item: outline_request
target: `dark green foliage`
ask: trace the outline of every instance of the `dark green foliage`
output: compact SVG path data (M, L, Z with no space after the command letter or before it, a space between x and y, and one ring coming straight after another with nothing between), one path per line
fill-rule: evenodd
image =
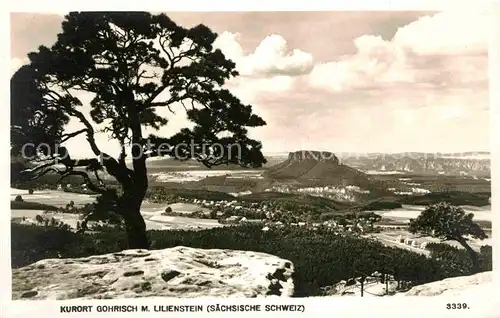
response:
M431 236L444 240L453 240L461 244L466 250L469 255L473 272L480 271L480 266L477 252L472 249L468 244L468 237L472 237L481 240L487 238L487 236L482 228L478 224L473 221L473 213L467 213L460 207L456 207L445 202L429 206L415 219L410 220L409 231L415 233Z
M396 198L393 199L389 198L387 199L379 199L369 202L363 206L362 207L363 210L378 210L393 209L402 208L402 205L399 201L398 203Z
M444 201L456 206L463 205L481 206L485 206L490 204L489 200L491 196L491 192L475 192L453 191L448 192L433 192L419 196L405 196L400 198L399 202L403 204L426 205L437 204Z
M10 128L21 136L13 139L13 149L19 149L35 132L30 124L39 117L43 119L42 127L50 131L38 133L44 138L34 139L35 147L42 143L49 144L46 155L49 162L20 174L27 179L37 178L51 171L64 178L78 175L92 192L102 194L102 200L97 203L110 209L106 216L89 213L89 217L111 217L116 214L125 221L130 247L145 248L149 246L145 231L145 223L139 209L149 186L146 158L158 156L169 156L179 160L196 159L207 167L229 164L235 164L245 167L261 167L266 161L261 151L262 143L248 137L248 128L266 125L265 120L252 113L252 105L245 105L224 87L226 81L238 75L234 62L225 58L221 51L212 45L218 35L202 24L188 29L178 25L164 14L153 15L147 12L72 12L66 15L56 42L50 47L42 46L28 55L30 62L13 80L14 86L23 88L14 93L19 95L29 91L34 96L27 101L16 95L16 107L20 110ZM169 138L153 135L143 136L143 128L151 128L157 131L168 123L168 119L157 113L157 107L164 107L174 114L177 109L186 111L188 119L194 124L192 129L184 128ZM78 160L71 159L68 150L58 144L84 133L95 157ZM108 120L103 131L120 143L121 151L119 158L114 158L99 148L95 136L95 124L102 124ZM98 174L103 171L113 177L121 187L112 199ZM82 101L74 95L74 91L81 91L93 96L89 119L81 111ZM62 133L69 117L78 120L85 127L78 131ZM133 156L131 168L126 165L125 160L129 153ZM55 169L55 162L65 165L65 169ZM92 180L88 174L93 174L96 178Z
M162 155L171 156L177 159L195 158L210 166L229 163L259 167L266 162L260 150L260 143L247 137L246 127L256 127L266 124L261 118L253 114L251 106L243 104L226 89L221 88L226 80L238 75L233 62L225 58L221 51L213 48L212 44L218 35L202 24L189 29L178 25L164 14L155 15L145 12L72 12L66 16L56 43L50 48L40 47L38 52L29 53L31 63L41 81L45 84L50 82L67 89L77 88L95 94L92 104L91 118L97 125L110 118L112 123L105 129L112 137L125 144L132 140L143 143L142 137L138 130L138 125L159 129L169 121L156 113L156 107L170 107L173 103L190 103L187 111L188 118L196 125L193 129L184 129L170 138L166 138L150 135L148 149L163 151ZM71 109L82 104L78 99L67 93L58 100L59 108L77 117ZM170 148L158 148L162 142L172 146L182 143L191 144L192 141L206 144L203 148L190 149L183 147L174 154ZM238 154L226 155L234 144L239 144ZM171 97L166 100L157 100L161 92L168 92ZM231 132L233 136L217 137L221 131ZM154 45L158 38L160 46ZM218 144L214 149L208 145Z
M442 252L457 251L458 249L448 244L442 243L436 243L430 242L432 243L428 243L426 247L427 250L431 251L431 255L435 255Z
M321 295L321 287L356 276L356 272L372 273L376 271L392 274L397 280L420 284L464 274L462 265L454 267L447 263L454 259L450 257L443 259L430 258L402 249L386 247L377 242L346 235L337 235L324 231L313 231L297 228L274 229L264 233L259 226L244 226L196 231L147 231L154 250L182 245L200 248L213 248L256 251L275 255L293 262L295 267L295 296L304 296ZM79 257L120 251L127 248L126 235L121 231L109 229L101 233L77 234L62 229L12 224L12 267L17 268L44 258L56 258L58 254L62 257Z
M209 217L212 219L216 219L217 217L217 211L214 209L212 209L209 214Z
M427 207L416 219L411 219L409 229L413 233L419 233L435 237L444 240L453 240L458 241L467 240L464 236L471 235L473 238L482 239L488 238L479 225L473 222L473 213L466 213L462 208L454 206L448 203L444 202Z
M80 213L83 220L81 230L85 230L86 223L89 221L101 221L108 224L112 226L123 226L124 221L118 210L119 208L116 203L118 199L118 195L116 190L110 189L104 193L98 196L95 202L86 205L82 208L76 209L72 207L73 213Z
M13 200L15 201L11 201L11 209L24 210L35 210L52 211L56 211L60 209L54 206L43 204L36 202L32 202Z
M429 243L426 248L431 251L431 257L441 262L443 271L446 272L446 276L456 276L457 272L460 275L468 275L474 271L474 265L468 251L467 250L454 247L448 244L440 243ZM488 244L481 247L478 257L478 260L480 271L492 271L492 248Z
M24 225L12 224L11 247L12 247L11 260L13 268L30 264L39 260L47 258L58 258L58 254L67 257L75 257L92 254L98 252L94 247L95 243L89 240L88 237L77 234L73 232L54 227L46 227L35 225Z
M32 66L26 65L17 70L11 79L11 121L10 125L11 135L11 155L20 156L22 151L25 157L36 156L35 147L41 144L54 145L60 141L64 125L68 123L69 117L59 108L55 108L43 98L44 91L40 89L39 83L40 77L36 75L36 71ZM28 143L35 146L22 148ZM41 148L47 155L48 149Z
M29 189L40 190L48 190L46 189L56 190L61 176L55 173L50 172L32 180L27 180L19 179L11 180L11 186L15 188L29 190ZM61 183L64 192L83 193L91 193L91 191L85 191L81 188L82 180L81 176L68 176ZM116 180L105 180L106 186L111 187L115 187L118 185ZM97 181L93 175L89 175L90 179L94 182ZM68 183L71 187L69 188L65 188ZM23 167L26 169L26 166Z
M482 270L487 271L491 271L493 268L493 264L492 246L488 245L484 245L480 248L479 259L479 268Z

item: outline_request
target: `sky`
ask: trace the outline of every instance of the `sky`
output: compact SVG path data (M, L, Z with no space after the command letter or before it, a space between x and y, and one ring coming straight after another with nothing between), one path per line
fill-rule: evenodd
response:
M175 22L185 27L191 27L203 23L219 34L214 46L235 62L240 76L227 82L226 87L245 103L253 106L254 111L267 122L266 126L249 130L252 137L262 141L264 152L284 152L305 149L338 152L456 152L489 150L488 39L491 20L487 11L468 9L437 12L408 11L380 12L339 12L166 12ZM28 61L26 55L41 45L52 45L60 31L63 15L57 14L11 13L11 73ZM159 113L169 118L170 123L156 134L168 136L189 125L181 111L173 115L165 109L160 109ZM83 136L69 141L68 146L72 157L86 157L92 153ZM103 134L96 137L99 146L115 155L119 152L118 145ZM71 121L67 131L77 131L82 126L76 121ZM80 99L87 105L93 97L81 95Z

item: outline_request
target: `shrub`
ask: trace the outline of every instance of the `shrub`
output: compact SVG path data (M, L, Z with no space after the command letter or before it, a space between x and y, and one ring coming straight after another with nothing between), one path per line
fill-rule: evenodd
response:
M370 273L377 271L394 275L396 280L420 284L462 274L465 267L461 259L442 254L440 258L429 258L403 249L387 247L378 242L347 235L336 234L320 229L313 231L296 227L275 228L263 233L261 226L249 225L194 231L178 230L168 231L152 230L148 232L153 249L162 249L181 245L199 248L211 248L241 250L248 250L267 253L292 261L295 266L294 280L295 284L295 296L304 296L321 295L321 288L355 276L356 271ZM26 265L45 258L56 257L58 253L63 257L81 257L97 254L116 252L126 248L126 235L121 229L104 228L102 232L83 234L74 233L66 228L31 226L12 223L12 264L14 268ZM443 266L450 261L459 263L455 266Z
M57 211L58 209L57 207L49 205L39 203L35 202L27 202L22 200L22 198L21 197L21 201L18 201L16 196L16 200L12 201L11 202L11 209L35 210L53 211Z
M453 251L458 251L458 248L452 246L448 244L442 243L437 243L431 242L427 244L426 249L430 251L431 252L431 256L434 256L442 252Z
M34 191L31 187L28 191L29 194L33 194L34 192Z
M24 201L21 195L18 195L16 196L14 201L17 202L24 202Z
M429 243L426 248L431 251L431 257L439 261L443 264L442 269L445 273L446 277L451 277L463 275L468 275L473 273L473 265L469 254L465 249L454 247L448 244L440 243ZM479 271L492 271L492 249L490 245L486 245L481 247L478 259L479 267Z
M480 268L484 271L492 271L492 264L493 260L492 253L492 246L488 245L485 245L480 248L479 260Z
M217 217L217 210L213 209L212 209L209 214L209 217L212 219L216 219Z
M389 210L393 209L402 208L402 204L398 202L391 201L377 200L378 201L373 201L367 204L362 208L365 210Z

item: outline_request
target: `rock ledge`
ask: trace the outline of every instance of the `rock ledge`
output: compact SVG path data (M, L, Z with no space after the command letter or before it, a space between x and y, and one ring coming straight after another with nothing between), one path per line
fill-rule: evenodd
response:
M42 260L28 266L13 270L13 299L49 299L53 300L72 299L103 299L149 297L180 297L184 298L207 297L254 297L277 296L287 297L292 296L294 288L292 277L294 268L291 262L269 254L255 252L215 249L200 249L178 246L173 248L158 250L127 250L117 253L92 256L84 258L54 259Z

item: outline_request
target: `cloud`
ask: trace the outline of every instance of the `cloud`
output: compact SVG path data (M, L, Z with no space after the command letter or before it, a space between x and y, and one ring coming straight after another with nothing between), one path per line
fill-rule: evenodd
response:
M463 88L429 89L428 85L412 85L395 86L381 90L368 90L333 92L301 85L285 95L269 96L263 95L254 103L269 125L259 129L254 135L263 141L265 151L289 151L306 147L321 150L329 150L335 152L355 152L444 151L485 150L489 149L488 91Z
M365 35L358 37L353 40L356 50L355 54L344 56L333 61L316 64L309 76L309 81L312 86L337 92L356 89L371 89L395 84L422 83L439 86L466 85L474 83L486 83L487 77L487 40L490 20L487 12L479 11L475 12L465 11L448 11L438 13L432 16L426 16L398 29L392 39L388 41L379 36Z
M29 60L26 58L11 58L10 63L10 76L14 75L15 72L23 66L29 63Z
M396 45L407 48L417 54L425 55L440 54L459 54L483 52L487 50L489 31L491 24L491 20L487 11L466 11L462 10L456 10L446 11L430 16L425 16L399 29L394 36L393 43Z
M237 68L241 75L246 76L256 75L257 76L295 76L309 73L312 69L313 65L313 56L299 49L294 49L290 51L287 45L287 41L280 35L273 34L265 37L251 54L246 55L242 47L238 42L239 34L225 31L219 36L214 43L214 47L219 48L225 55L236 63Z
M357 49L357 53L351 56L344 57L340 60L317 64L312 71L310 75L310 84L316 87L331 89L338 92L346 89L367 88L374 86L376 84L385 84L397 82L412 82L414 79L413 74L407 70L406 59L406 55L402 48L392 45L378 36L365 35L355 39L354 42Z
M412 13L392 12L377 15L373 12L322 14L311 13L310 19L283 17L277 26L275 14L264 19L233 17L231 22L217 18L219 36L215 44L226 56L234 61L241 75L227 82L225 86L245 103L254 105L254 111L267 122L268 126L249 129L250 135L263 142L264 151L289 151L305 148L321 150L355 152L444 151L489 150L489 121L486 38L488 34L488 17L485 12L447 11L417 19L426 13ZM170 120L168 125L160 130L159 135L168 136L189 124L180 105L173 116L166 108L159 108L157 112ZM91 154L83 137L72 142L70 150L82 156ZM98 134L99 146L115 154L120 150L104 134ZM77 122L71 122L69 132L80 128ZM260 21L262 27L254 28L256 21ZM198 18L192 18L194 22L199 23Z

